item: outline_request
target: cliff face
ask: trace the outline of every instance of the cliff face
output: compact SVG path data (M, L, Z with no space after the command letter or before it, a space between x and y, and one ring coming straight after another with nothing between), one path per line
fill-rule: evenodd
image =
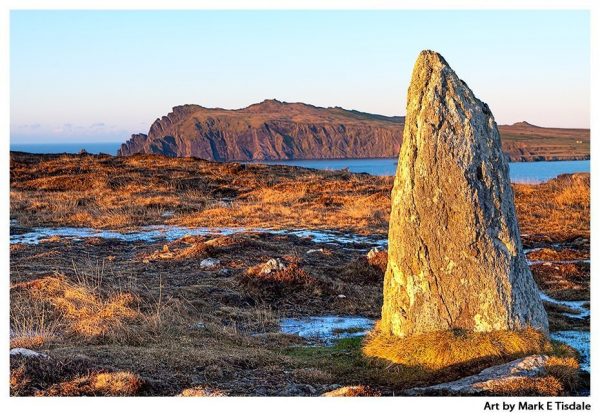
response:
M387 117L334 108L320 108L300 103L290 104L269 100L240 110L209 109L193 105L175 107L171 113L154 122L147 135L137 134L120 147L119 155L129 155L137 153L156 153L171 156L191 156L217 161L240 160L267 160L377 157L387 157L398 152L401 141L403 126L403 117Z
M121 146L118 155L123 156L139 153L160 154L169 156L194 157L218 161L359 158L395 157L399 153L404 125L404 117L390 117L336 108L322 108L300 103L285 103L274 100L267 100L240 110L228 110L190 105L177 106L167 115L155 121L147 134L135 134ZM504 144L503 149L511 160L589 159L589 130L559 129L546 129L518 122L515 126L500 126Z

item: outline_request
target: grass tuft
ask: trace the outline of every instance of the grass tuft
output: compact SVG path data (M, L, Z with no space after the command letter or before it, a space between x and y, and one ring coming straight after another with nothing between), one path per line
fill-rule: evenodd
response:
M324 397L376 397L381 396L381 392L368 386L360 385L355 386L346 386L327 392L322 395Z
M579 383L579 364L576 358L567 356L566 357L550 356L546 362L545 369L548 375L553 377L559 381L568 391L574 391Z
M198 386L184 389L179 396L182 397L222 397L227 395L223 391L216 389L205 387Z
M48 305L54 310L55 322L62 320L68 327L71 332L86 338L94 338L108 335L123 328L133 320L141 316L135 307L137 303L136 297L128 293L111 293L103 296L97 286L89 286L83 283L74 283L69 281L63 276L48 276L25 283L13 286L13 290L25 290L33 301Z
M532 329L516 331L469 332L441 331L411 336L403 338L385 334L375 329L365 341L363 349L365 355L384 359L396 364L436 371L459 366L466 368L492 363L497 364L499 360L507 361L528 355L547 352L552 349L552 345L542 333Z
M310 275L297 263L292 263L283 269L264 274L260 272L260 266L251 268L240 278L240 282L245 288L252 298L262 301L268 301L287 298L299 292L308 290L319 294L320 288L317 280Z
M37 394L47 396L133 396L138 394L144 382L136 375L132 373L123 371L118 372L101 372L75 378L75 379L55 384L45 391Z
M501 396L558 396L565 392L563 386L555 377L548 375L549 376L531 377L519 376L506 378L499 380L495 380L485 383L486 387L486 395Z

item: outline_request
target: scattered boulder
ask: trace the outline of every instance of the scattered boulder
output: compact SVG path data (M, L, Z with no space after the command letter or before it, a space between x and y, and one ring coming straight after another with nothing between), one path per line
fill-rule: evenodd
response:
M552 358L545 355L534 355L512 361L508 363L487 368L478 374L453 381L426 387L413 388L405 392L409 395L468 395L509 393L512 388L514 393L547 393L552 396L561 393L562 387L558 380L550 377L547 371L548 364L552 362Z
M219 266L220 265L220 261L219 259L211 258L205 258L207 259L203 259L200 263L200 267L204 269L211 269Z
M281 396L289 397L294 396L307 396L314 395L318 392L314 387L308 384L300 384L290 383L278 394Z
M272 272L284 270L287 268L280 258L271 258L260 267L260 269L259 274L263 275L272 273Z
M377 247L373 247L367 254L367 259L371 260L372 259L376 257L380 253L380 249Z
M10 356L16 356L40 358L49 358L49 356L48 355L25 348L12 348L10 351Z
M480 332L499 330L518 330L532 327L548 333L548 321L539 293L528 266L520 238L507 159L503 153L496 123L488 106L476 98L465 82L461 81L442 56L432 51L423 51L416 60L408 93L406 124L392 196L392 207L390 219L388 261L384 284L384 300L380 330L385 334L402 337L435 331L460 330Z

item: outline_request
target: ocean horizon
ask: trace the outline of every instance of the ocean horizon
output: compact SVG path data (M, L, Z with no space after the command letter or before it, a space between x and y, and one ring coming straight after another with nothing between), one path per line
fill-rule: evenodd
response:
M16 143L10 142L10 151L18 151L32 153L44 153L48 154L55 153L78 153L82 150L95 154L104 153L115 156L122 143L123 142L97 142L75 143Z
M391 176L395 174L397 165L397 158L364 158L360 159L323 159L301 160L256 161L240 163L251 163L288 165L325 170L334 170L347 169L351 172L358 173L366 173L378 176ZM509 162L511 182L528 183L537 183L549 180L563 174L582 172L590 172L590 160L569 160L561 161ZM92 154L105 153L115 156L121 144L121 142L97 142L95 143L64 143L42 144L19 144L11 143L10 150L34 153L79 153L82 149Z

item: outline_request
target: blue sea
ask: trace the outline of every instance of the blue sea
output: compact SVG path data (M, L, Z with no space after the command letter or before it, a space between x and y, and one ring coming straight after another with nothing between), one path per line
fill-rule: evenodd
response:
M519 182L536 183L546 181L564 173L590 172L590 160L582 161L551 161L529 162L510 162L510 174L512 182ZM291 165L319 169L335 170L348 168L351 172L361 173L362 172L380 176L395 175L397 164L397 158L384 159L380 158L372 159L366 159L303 160L273 161L257 163ZM115 156L121 143L97 142L99 143L25 144L17 144L11 143L10 150L36 153L78 153L83 149L90 153L106 153Z
M115 156L122 142L101 142L79 143L70 143L32 144L11 143L10 146L10 151L19 151L33 153L79 153L83 148L89 153L99 154L97 153L105 153Z
M510 162L510 170L511 182L528 183L537 183L546 181L564 173L590 172L590 160L584 160L582 161L550 161L528 162ZM281 161L259 162L270 164L280 164L305 167L319 169L326 169L335 170L348 168L349 171L358 173L362 172L380 176L389 176L395 174L397 166L397 158L392 159L350 159L328 160L303 160Z

